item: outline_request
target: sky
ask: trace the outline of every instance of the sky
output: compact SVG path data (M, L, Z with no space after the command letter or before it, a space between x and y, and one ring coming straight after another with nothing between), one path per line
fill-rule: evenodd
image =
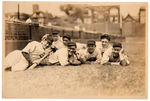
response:
M59 5L65 4L69 4L66 2L7 2L9 1L5 2L7 1L3 2L3 12L7 13L10 12L17 12L17 6L19 3L20 7L20 12L29 13L27 14L32 14L32 5L35 4L39 4L39 9L43 11L49 11L47 12L54 14L52 15L61 16L65 14L64 12L60 11L59 7L61 6ZM133 16L138 16L139 9L140 7L144 7L148 4L144 3L131 3L133 2L127 3L122 3L124 2L118 3L113 2L109 3L100 2L92 3L87 2L83 3L83 4L87 4L99 6L106 5L120 5L120 11L122 16L124 17L128 15L128 13L132 15ZM72 4L74 4L73 2L69 2ZM77 3L77 2L75 3L76 5ZM82 4L81 2L79 3Z

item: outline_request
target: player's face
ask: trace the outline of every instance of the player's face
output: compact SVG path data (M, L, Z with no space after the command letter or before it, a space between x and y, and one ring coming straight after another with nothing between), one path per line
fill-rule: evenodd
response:
M89 53L93 53L95 51L95 47L97 46L93 45L88 45L87 48L88 46L88 51Z
M58 33L57 35L52 35L52 37L53 41L57 41L59 37Z
M46 49L49 45L47 41L46 40L42 40L41 43L43 48Z
M109 41L108 40L104 38L105 39L101 39L102 45L103 48L107 48L109 44Z
M63 38L63 42L65 46L66 45L67 47L67 45L70 40L67 38Z
M119 53L121 49L120 47L114 47L113 50L113 56L115 57L119 57Z
M68 49L69 54L72 54L76 52L76 47L74 46L70 46Z

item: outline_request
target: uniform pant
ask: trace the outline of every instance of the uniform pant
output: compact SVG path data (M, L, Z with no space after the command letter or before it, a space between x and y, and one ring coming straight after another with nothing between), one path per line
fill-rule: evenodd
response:
M16 50L12 52L7 55L5 59L5 63L4 68L6 68L11 67L11 71L22 71L26 69L29 65L28 61L26 60L21 51L22 50Z

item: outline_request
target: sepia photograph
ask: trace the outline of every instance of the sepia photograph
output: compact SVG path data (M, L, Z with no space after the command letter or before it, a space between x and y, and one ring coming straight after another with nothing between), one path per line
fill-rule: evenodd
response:
M148 39L147 27L148 21L148 2L64 2L40 1L36 2L32 1L3 1L2 4L2 75L2 98L51 98L49 99L56 98L61 99L66 98L81 99L147 99L148 93Z

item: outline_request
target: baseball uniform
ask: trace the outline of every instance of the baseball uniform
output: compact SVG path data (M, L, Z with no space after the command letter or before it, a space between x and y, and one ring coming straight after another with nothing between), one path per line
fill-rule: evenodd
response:
M100 63L101 59L100 49L99 51L96 47L94 51L92 54L89 53L87 49L83 49L79 50L79 58L83 60L84 62L88 61L92 62L93 61L94 62L95 60L95 63Z
M33 62L41 58L41 56L44 56L45 52L43 48L41 43L36 41L31 41L33 42L28 43L26 47L22 50L16 50L12 52L7 55L5 61L6 59L5 64L6 62L6 67L11 67L11 70L14 71L22 71L26 69L29 65L28 61L26 60L22 53L23 52L25 52L29 54L30 58L32 63L35 63Z

